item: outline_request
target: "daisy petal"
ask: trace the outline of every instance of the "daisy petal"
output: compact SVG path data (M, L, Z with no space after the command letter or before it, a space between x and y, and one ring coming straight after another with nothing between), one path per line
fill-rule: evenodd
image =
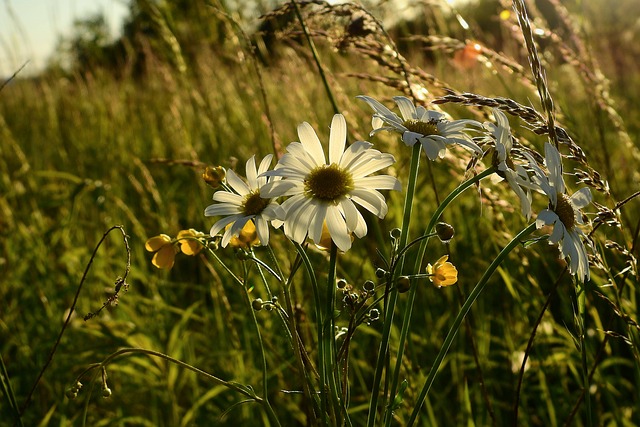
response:
M580 210L588 205L592 202L592 195L588 187L584 187L573 194L570 198L572 205Z
M338 248L339 249L344 252L348 251L351 247L351 239L348 232L345 220L339 210L336 206L329 206L327 210L326 222L331 238Z
M346 121L343 115L337 113L333 118L330 131L329 150L329 164L339 164L345 147L347 135L347 128Z
M402 116L405 121L418 118L416 112L416 108L413 103L409 98L402 96L398 96L393 98L397 105L400 110Z
M301 144L305 147L306 152L310 154L316 166L327 164L322 146L314 130L308 122L304 122L298 126L298 134Z

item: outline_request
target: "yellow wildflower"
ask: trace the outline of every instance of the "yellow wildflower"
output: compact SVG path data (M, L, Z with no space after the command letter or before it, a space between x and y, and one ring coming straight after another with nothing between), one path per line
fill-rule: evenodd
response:
M203 244L198 240L194 239L200 237L204 234L193 229L189 229L187 230L182 230L177 234L177 239L180 243L180 248L182 252L186 255L193 256L197 255L203 248Z
M252 246L256 246L260 244L260 243L254 222L250 220L251 221L247 221L237 237L231 237L229 244L232 247L237 248L241 248L246 249ZM230 227L231 225L230 223L226 228Z
M174 245L171 237L165 234L160 234L160 235L152 237L146 241L145 248L147 251L155 253L152 260L152 264L158 268L163 269L171 269L174 264L175 256L178 250Z
M454 285L457 281L457 275L458 273L456 267L452 263L448 262L448 255L445 255L436 261L435 265L428 264L426 270L429 275L430 280L438 287Z
M323 251L329 251L331 248L332 240L331 235L327 226L326 221L323 224L321 236L319 242L314 245L318 248ZM350 238L352 243L354 241L354 237L352 233L350 233Z
M212 167L208 165L202 175L205 182L210 186L215 189L219 187L225 178L226 172L224 168L220 166Z

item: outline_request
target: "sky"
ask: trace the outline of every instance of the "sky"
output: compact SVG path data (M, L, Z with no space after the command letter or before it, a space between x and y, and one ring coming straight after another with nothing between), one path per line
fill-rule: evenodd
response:
M71 35L74 20L90 17L102 12L111 29L112 36L116 37L120 32L123 19L127 14L130 0L0 0L0 79L7 78L27 62L25 68L21 71L21 75L35 74L45 66L48 58L53 51L60 37ZM463 2L469 0L445 0L451 4ZM407 0L393 0L395 4L402 4ZM332 3L341 2L338 0L328 0Z
M103 13L114 37L120 32L123 18L127 15L129 0L0 0L0 77L8 77L28 61L22 73L29 74L35 73L45 65L47 59L53 51L60 36L70 36L74 20L95 16L99 12Z

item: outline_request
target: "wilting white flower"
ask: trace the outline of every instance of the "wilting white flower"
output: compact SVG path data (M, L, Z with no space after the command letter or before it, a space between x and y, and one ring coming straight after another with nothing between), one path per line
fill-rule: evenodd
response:
M583 224L581 209L591 203L592 197L590 190L586 187L581 189L570 196L566 193L566 189L562 174L562 166L560 153L554 146L547 142L545 146L545 162L549 172L547 176L535 163L531 165L535 171L535 179L549 199L549 207L539 213L536 222L537 227L540 228L545 225L553 225L553 230L548 240L553 243L558 243L562 258L570 257L569 268L570 272L583 282L589 280L590 276L588 258L585 246L582 239L587 239L586 234L577 226Z
M372 122L373 131L371 135L383 130L399 132L402 136L402 140L408 147L420 143L429 159L434 160L444 157L447 144L458 144L472 151L477 155L482 155L482 150L465 132L475 128L479 129L483 126L477 121L465 119L461 120L448 120L443 113L427 109L422 106L415 107L411 100L403 96L398 96L393 98L401 112L402 118L373 98L366 96L356 96L365 101L374 111Z
M261 195L270 198L290 196L279 208L279 215L284 224L284 232L291 239L302 244L308 235L316 243L321 243L324 223L333 241L340 250L347 251L351 246L351 233L363 238L367 231L366 222L356 207L356 203L383 219L388 210L384 196L377 190L400 190L401 186L397 179L389 175L367 176L395 163L393 156L373 149L370 142L358 141L345 148L347 135L346 121L342 115L336 114L331 122L328 163L321 144L313 128L306 122L298 126L298 134L300 141L289 144L286 153L280 160L273 171L268 171L264 175L282 178L262 186Z
M482 125L490 133L494 141L495 151L493 162L498 168L498 175L505 179L509 185L520 199L522 213L528 220L531 215L531 201L532 203L531 189L536 189L539 187L532 182L525 168L521 165L514 163L512 155L513 142L509 122L505 114L501 111L497 109L493 109L493 113L496 123L486 122Z
M247 222L253 219L261 245L267 245L269 241L269 221L276 219L276 209L278 205L275 201L261 197L260 190L270 179L262 174L268 170L272 160L273 155L266 155L256 170L255 156L251 157L246 163L247 182L243 181L233 170L226 171L226 179L228 186L236 192L221 190L214 193L213 200L220 203L209 205L205 210L205 216L225 216L212 226L210 233L213 236L228 225L232 224L224 233L221 244L225 248L233 236L237 237Z

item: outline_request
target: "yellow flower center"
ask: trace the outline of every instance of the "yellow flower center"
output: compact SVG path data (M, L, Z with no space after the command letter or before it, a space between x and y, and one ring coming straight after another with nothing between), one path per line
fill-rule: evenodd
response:
M250 193L245 197L243 204L243 214L248 216L253 215L257 215L261 213L268 205L270 203L270 199L267 199L260 197L260 190L255 191Z
M353 180L352 176L349 172L342 170L337 164L332 164L328 166L324 165L320 166L312 170L307 176L304 181L304 189L305 195L327 202L335 202L348 193L353 187Z
M415 119L410 119L405 121L404 121L403 125L410 131L421 134L425 136L434 135L440 135L437 125L438 122L435 120L430 120L429 122L425 122Z
M570 201L569 197L565 194L558 194L556 207L554 211L558 216L561 222L563 223L567 230L571 231L574 227L576 222L575 213L574 209Z

